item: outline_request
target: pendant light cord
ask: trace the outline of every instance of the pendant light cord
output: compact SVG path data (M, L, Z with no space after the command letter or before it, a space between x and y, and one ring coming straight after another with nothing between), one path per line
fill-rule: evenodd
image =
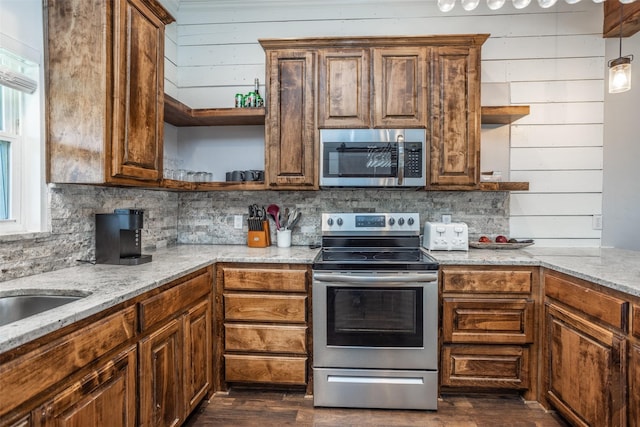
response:
M622 43L623 23L623 8L624 4L620 2L620 21L619 50L619 58L623 57L622 56Z

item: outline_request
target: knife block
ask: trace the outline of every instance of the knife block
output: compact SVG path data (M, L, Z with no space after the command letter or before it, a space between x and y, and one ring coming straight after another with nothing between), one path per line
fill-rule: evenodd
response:
M271 241L269 223L268 221L263 221L262 224L263 225L262 230L256 231L248 231L247 244L250 247L257 247L262 248L267 247L271 245Z

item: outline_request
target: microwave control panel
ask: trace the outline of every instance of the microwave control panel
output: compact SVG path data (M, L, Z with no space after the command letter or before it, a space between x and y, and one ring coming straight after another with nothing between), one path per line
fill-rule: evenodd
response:
M408 142L405 146L405 176L408 177L418 177L418 178L422 176L422 169L423 155L422 150L421 143L414 143Z

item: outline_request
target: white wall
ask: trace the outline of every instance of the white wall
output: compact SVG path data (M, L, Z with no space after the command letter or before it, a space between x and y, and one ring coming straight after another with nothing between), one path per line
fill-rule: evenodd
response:
M459 5L447 15L438 11L435 1L415 0L374 0L366 2L333 0L315 1L273 0L269 1L181 0L178 15L178 94L182 101L194 108L233 106L234 93L249 91L255 77L264 80L264 53L256 40L260 38L292 38L318 36L441 34L458 33L491 33L483 48L482 76L484 105L500 103L531 105L531 114L509 127L482 127L482 169L511 168L502 174L514 181L530 181L530 191L511 194L511 236L535 238L538 246L596 246L600 244L601 231L592 229L592 215L602 213L603 115L604 106L605 43L602 37L602 6L586 0L571 6L561 2L549 9L542 9L534 2L522 11L516 11L509 2L497 13L489 12L483 1L475 12L464 12ZM211 157L224 154L226 132L211 127L208 141L202 141L202 133L185 128L178 131L180 148L188 146L191 139L197 140L199 154Z
M622 40L622 56L634 55L635 59L632 63L632 86L630 91L617 94L606 94L605 123L603 219L604 225L602 246L610 246L636 250L640 250L640 122L639 117L640 101L640 33ZM619 55L619 39L608 39L606 45L606 60L616 59Z

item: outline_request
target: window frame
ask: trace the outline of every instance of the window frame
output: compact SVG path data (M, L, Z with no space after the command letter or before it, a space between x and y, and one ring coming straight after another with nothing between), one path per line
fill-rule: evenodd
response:
M9 141L10 145L9 175L10 183L10 210L8 219L0 219L0 236L7 235L12 235L45 231L45 207L46 185L44 181L44 120L43 116L44 104L42 85L43 77L43 71L40 65L31 61L25 57L1 48L0 54L14 56L24 61L30 69L28 74L33 75L38 82L38 87L32 95L4 86L0 86L6 95L0 100L4 103L3 113L9 125L4 129L0 129L0 139Z

